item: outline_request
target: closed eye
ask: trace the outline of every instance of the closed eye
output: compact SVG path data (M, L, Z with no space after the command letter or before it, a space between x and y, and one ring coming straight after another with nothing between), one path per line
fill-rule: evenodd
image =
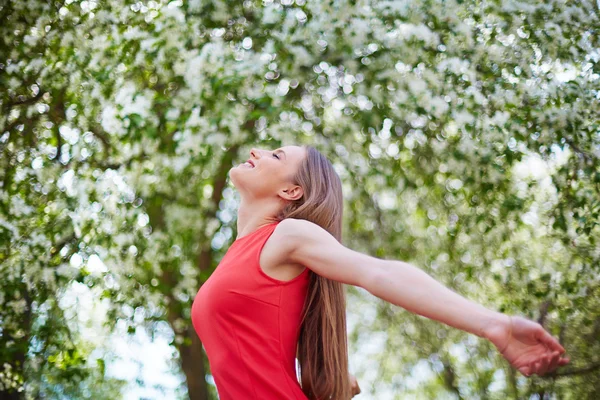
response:
M273 154L278 160L279 158L274 152Z

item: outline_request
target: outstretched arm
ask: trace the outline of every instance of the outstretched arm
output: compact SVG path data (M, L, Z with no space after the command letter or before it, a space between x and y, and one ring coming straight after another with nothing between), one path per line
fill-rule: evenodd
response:
M408 263L394 260L380 260L377 275L365 289L374 295L393 304L400 306L411 312L439 321L448 325L484 338L486 328L492 325L508 325L509 320L508 316L488 309L463 297L444 286L422 270Z
M561 357L565 350L556 340L537 323L520 317L511 317L488 309L463 297L449 289L418 268L408 263L394 260L384 260L355 251L342 245L328 232L318 225L306 220L286 219L276 228L282 231L291 250L288 257L290 262L303 264L317 274L326 278L364 288L374 295L384 300L418 314L490 340L510 363L521 372L526 375L536 374L541 375L567 363L569 359Z
M521 317L513 317L490 310L465 298L449 289L418 268L408 263L392 260L380 260L379 272L366 288L369 292L382 299L418 314L490 340L504 357L516 368L525 375L537 374L541 375L569 362L568 358L561 357L565 350L541 325Z

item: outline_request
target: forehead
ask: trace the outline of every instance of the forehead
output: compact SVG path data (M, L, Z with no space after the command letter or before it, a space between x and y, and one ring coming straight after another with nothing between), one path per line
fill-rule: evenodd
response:
M298 157L303 155L304 151L304 149L300 146L288 145L290 146L284 146L277 148L284 151L285 151L286 155L290 156L291 157Z

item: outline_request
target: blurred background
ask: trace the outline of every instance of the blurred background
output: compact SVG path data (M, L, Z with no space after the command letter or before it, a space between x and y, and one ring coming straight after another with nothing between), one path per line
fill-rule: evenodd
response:
M190 304L235 237L238 195L226 176L231 167L247 159L251 147L274 149L283 145L311 144L329 157L342 180L345 199L343 244L353 249L382 258L412 262L455 291L490 308L535 319L561 341L572 361L549 376L526 378L510 368L487 341L409 313L356 287L347 287L350 367L363 392L354 399L600 399L600 213L599 1L368 1L248 0L242 1L4 0L0 10L0 399L218 399L208 362L190 320Z

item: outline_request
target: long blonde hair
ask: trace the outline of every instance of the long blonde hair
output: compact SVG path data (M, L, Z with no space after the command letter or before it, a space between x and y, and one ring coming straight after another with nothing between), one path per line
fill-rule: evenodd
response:
M349 400L352 394L349 379L346 316L346 297L343 283L324 278L310 271L310 280L303 310L298 343L298 360L300 365L302 390L309 400ZM309 220L325 229L341 243L342 228L343 198L341 181L329 160L312 146L304 145L306 156L293 178L293 183L302 186L304 193L301 198L286 205L277 217L278 221L288 218Z

